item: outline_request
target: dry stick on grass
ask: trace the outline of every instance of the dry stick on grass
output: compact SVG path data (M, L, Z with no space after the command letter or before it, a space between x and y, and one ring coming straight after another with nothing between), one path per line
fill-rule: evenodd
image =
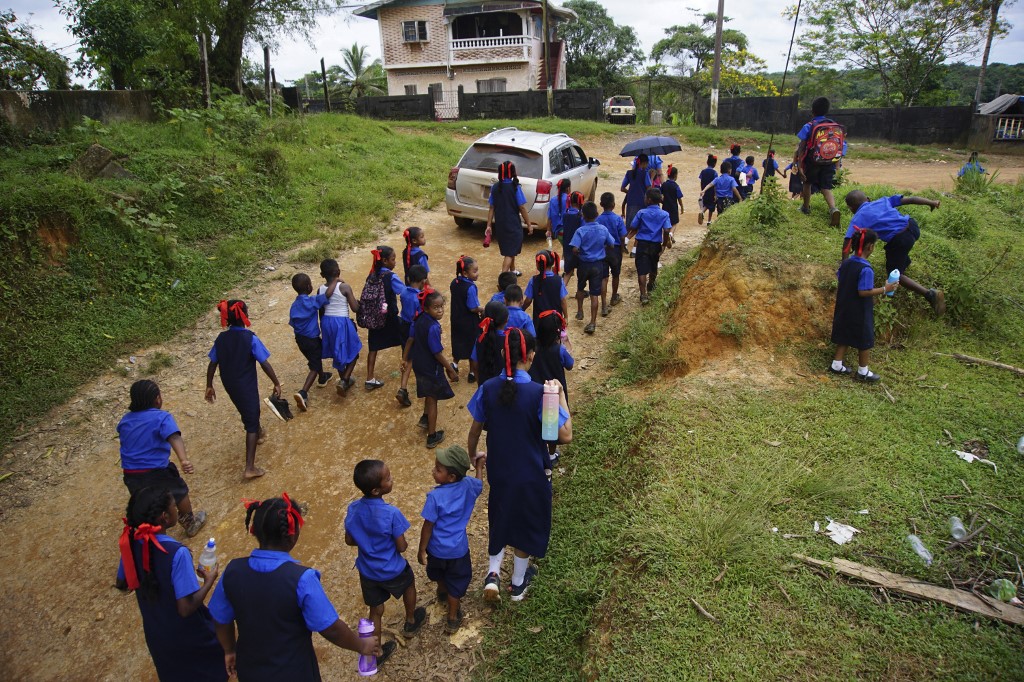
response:
M935 355L947 357L951 357L965 363L982 365L1010 371L1020 376L1024 376L1024 369L1014 366L990 360L975 357L957 353L949 354L936 352Z
M969 494L973 494L973 492L971 489L961 477L960 481L961 483L965 489Z
M780 591L786 599L789 604L792 605L794 604L793 600L785 589L781 583L778 586Z
M717 583L721 581L724 576L726 572L728 567L727 563L725 563L721 571L715 579L714 577L713 583Z
M716 623L719 621L714 616L707 611L694 599L691 596L689 599L694 606L700 614L712 622Z
M931 514L931 511L923 495L923 492L919 490L919 495L924 509L927 513Z
M881 387L885 394L892 404L896 404L896 399L889 390L883 383Z

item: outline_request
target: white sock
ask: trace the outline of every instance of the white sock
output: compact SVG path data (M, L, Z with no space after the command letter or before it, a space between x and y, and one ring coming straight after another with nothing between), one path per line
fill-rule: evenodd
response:
M514 555L513 562L513 570L511 582L512 585L521 585L525 579L526 572L529 564L529 557L521 558Z
M869 373L869 369L868 366L859 366L858 371L859 375L865 376Z
M488 573L500 574L501 565L505 554L505 550L504 548L497 554L489 556L489 564Z
M833 360L831 366L832 369L836 371L841 371L844 366L842 360Z

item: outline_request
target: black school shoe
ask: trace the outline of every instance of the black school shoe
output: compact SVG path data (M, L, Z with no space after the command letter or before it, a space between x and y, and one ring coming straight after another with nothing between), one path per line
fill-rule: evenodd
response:
M868 383L875 383L881 380L881 376L876 374L873 372L869 371L865 374L862 374L859 372L854 373L853 378L856 381Z
M397 643L394 641L388 641L382 645L382 654L377 657L377 665L380 666L386 662L397 649Z
M412 405L409 395L408 390L401 387L396 393L396 398L399 403L402 407L408 407Z
M417 607L414 611L414 622L410 624L407 622L404 623L402 632L404 636L408 638L417 634L422 627L426 619L426 609L423 607Z
M428 434L426 441L426 447L429 449L433 449L437 447L440 443L444 441L445 437L445 433L442 429L433 434Z
M283 421L289 420L293 418L288 401L282 398L277 398L272 395L265 399L265 402L268 406L273 414Z
M425 430L429 428L428 419L427 415L423 414L419 420L417 424L418 427Z
M326 386L331 380L334 374L328 372L320 373L317 382L317 386L321 388Z
M297 406L300 410L304 412L308 410L308 396L307 392L303 390L299 390L293 396Z

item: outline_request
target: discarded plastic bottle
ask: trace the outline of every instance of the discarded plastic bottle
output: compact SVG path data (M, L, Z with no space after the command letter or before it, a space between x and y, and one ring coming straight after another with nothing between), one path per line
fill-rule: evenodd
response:
M205 546L199 557L198 562L199 566L209 571L217 564L217 557L215 540L212 536Z
M895 269L889 273L887 280L887 284L892 284L898 282L900 278L901 274L898 269ZM885 293L889 297L893 297L895 293L895 290Z
M360 654L358 661L358 665L357 669L360 676L371 676L377 674L377 657L374 655L364 655ZM375 629L373 621L365 618L359 620L358 631L359 638L367 638L373 636Z
M1001 578L993 581L988 587L987 590L990 595L1004 602L1008 602L1016 596L1017 592L1016 586L1009 580Z
M1016 447L1018 454L1024 455L1024 436L1022 436L1018 442Z
M956 540L961 540L968 534L961 519L955 515L949 518L950 532L951 536Z
M541 423L542 430L541 435L542 439L546 441L558 441L559 401L559 392L557 386L545 384L543 389Z
M911 534L906 537L908 541L915 552L924 562L929 567L932 563L932 555L929 551L923 544L920 538L913 534Z

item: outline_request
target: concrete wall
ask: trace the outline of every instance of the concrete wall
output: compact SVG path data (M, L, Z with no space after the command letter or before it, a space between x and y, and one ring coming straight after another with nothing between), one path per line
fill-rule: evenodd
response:
M26 133L36 129L54 131L80 124L83 116L107 123L118 121L152 121L156 118L152 103L154 93L150 91L100 91L70 90L66 91L36 91L30 92L0 91L0 116L17 129Z
M547 116L547 100L545 91L533 90L532 91L497 93L471 93L463 91L459 93L459 119L482 118L501 118L510 119ZM604 97L602 89L589 89L585 90L554 90L554 113L555 117L588 120L603 120L602 107Z
M788 132L796 118L798 100L797 96L777 97L723 98L719 100L718 123L719 128L745 129L763 132ZM710 100L701 97L697 104L695 120L699 125L710 125Z

